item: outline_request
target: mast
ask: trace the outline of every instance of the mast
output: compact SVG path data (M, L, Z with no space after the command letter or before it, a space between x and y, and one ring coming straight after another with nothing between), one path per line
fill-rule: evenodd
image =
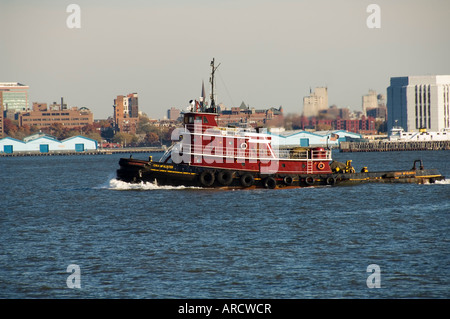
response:
M215 61L214 57L213 60L211 62L211 75L210 79L211 87L211 92L210 99L211 101L210 106L211 112L216 113L216 109L214 95L214 78L215 72L219 66L220 64L215 67L214 63Z
M202 83L201 98L200 105L202 113L205 109L207 104L206 101L205 90L204 86L204 82L202 79Z

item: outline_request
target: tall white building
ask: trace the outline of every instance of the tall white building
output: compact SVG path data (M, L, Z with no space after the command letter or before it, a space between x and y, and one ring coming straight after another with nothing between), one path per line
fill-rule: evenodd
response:
M432 76L418 76L392 77L390 80L390 85L387 89L388 130L395 126L401 126L405 131L416 132L420 129L426 129L429 131L440 131L446 128L450 128L450 75L434 75Z
M362 105L363 115L367 115L367 110L370 109L377 108L378 106L378 96L375 90L369 90L369 92L367 95L363 95L362 98Z
M310 92L310 95L303 98L303 115L307 117L317 116L321 110L326 110L328 107L328 95L326 87L318 87L314 89L314 92Z

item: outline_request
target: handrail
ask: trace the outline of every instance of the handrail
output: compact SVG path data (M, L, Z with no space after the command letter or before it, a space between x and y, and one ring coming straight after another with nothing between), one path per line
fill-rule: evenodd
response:
M217 145L197 145L190 145L189 149L183 149L183 153L196 156L230 157L256 159L284 159L307 160L316 160L331 161L332 159L330 150L325 150L321 151L317 150L290 150L286 149L278 150L272 150L268 148L254 147L258 144L252 144L247 148L230 147Z

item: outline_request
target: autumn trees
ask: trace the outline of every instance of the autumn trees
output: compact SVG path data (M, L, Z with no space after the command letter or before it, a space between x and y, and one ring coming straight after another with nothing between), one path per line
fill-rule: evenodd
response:
M139 121L136 134L131 134L114 130L111 120L101 120L82 127L75 127L70 128L59 123L55 122L46 127L29 126L29 125L20 126L18 121L4 118L4 130L7 136L21 140L30 135L40 132L48 134L55 137L60 140L79 135L84 136L102 142L106 141L120 144L124 146L154 146L169 145L172 143L171 134L175 127L173 123L163 123L156 121L152 121L145 115L141 115Z

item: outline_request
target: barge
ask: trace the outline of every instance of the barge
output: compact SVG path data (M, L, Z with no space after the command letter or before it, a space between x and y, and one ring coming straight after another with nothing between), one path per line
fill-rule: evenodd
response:
M289 149L281 148L272 142L271 135L262 129L227 127L219 127L217 123L218 116L214 98L214 73L217 68L212 60L211 65L212 69L210 105L205 104L203 99L191 102L191 109L184 113L184 127L175 130L172 134L173 143L158 161L153 161L151 156L147 159L120 158L117 179L130 183L155 182L159 185L184 186L197 186L209 188L265 188L269 189L295 187L351 185L371 182L384 183L432 183L446 179L435 169L425 169L421 160L414 161L412 168L401 171L386 171L370 172L364 167L361 172L356 172L349 161L342 163L331 160L331 149L319 147L313 148L298 147Z

